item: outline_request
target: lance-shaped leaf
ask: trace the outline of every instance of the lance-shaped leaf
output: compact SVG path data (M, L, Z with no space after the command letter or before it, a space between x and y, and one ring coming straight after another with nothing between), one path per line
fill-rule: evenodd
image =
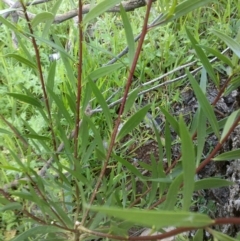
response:
M209 75L216 85L218 86L218 81L219 83L217 76L215 74L212 66L204 52L198 44L196 40L187 28L186 27L186 32L191 42L193 47L197 54L201 62Z
M223 161L232 160L239 159L240 157L240 149L236 149L238 150L235 150L223 153L224 154L221 154L218 156L212 159L215 161Z
M187 74L190 82L193 88L195 94L199 103L200 104L202 109L209 121L211 125L213 130L217 137L219 137L219 128L218 124L217 119L214 113L213 108L207 99L203 92L199 86L196 81L191 74L187 70Z
M236 239L232 238L225 234L211 229L208 229L208 232L212 234L215 239L216 237L216 240L221 241L237 241L240 239Z
M145 106L132 116L131 116L123 126L119 132L117 138L117 140L119 140L129 133L143 120L146 115L148 110L149 110L150 106L151 105L147 105Z
M93 19L97 17L101 14L105 12L109 9L117 4L118 4L123 0L106 0L101 2L94 7L88 12L83 20L83 24L85 24L92 20Z
M34 27L38 25L40 23L42 23L50 20L50 21L54 19L54 15L52 13L48 12L42 12L38 14L37 14L33 19L31 23L32 25L32 27Z
M209 225L215 222L206 215L198 213L169 211L147 210L126 209L110 207L99 207L101 206L93 207L92 205L91 210L96 211L107 214L109 216L113 216L117 218L147 227L155 227L156 229L169 226L180 227L201 227Z
M131 67L135 54L135 45L134 36L132 30L132 28L127 15L121 4L120 7L120 12L122 19L124 27L126 37L129 51L128 50L129 62L130 67Z
M235 111L228 117L225 125L224 126L222 133L220 142L222 142L222 141L225 137L229 131L235 121L238 116L239 118L240 112L240 110L236 110L238 111Z
M228 36L222 32L216 30L212 30L213 33L217 36L223 41L225 42L228 47L232 49L232 50L238 57L239 59L240 57L240 44L235 40Z
M5 57L9 57L13 58L22 63L35 70L36 69L36 65L32 62L27 59L26 59L23 57L19 55L15 54L8 54L6 55L5 56Z
M184 183L183 190L183 210L186 211L188 210L191 204L191 200L194 189L194 185L195 167L195 156L194 147L191 136L184 121L182 117L180 117L179 125L181 141L182 158L183 174L183 179Z
M112 127L112 119L109 108L102 94L96 85L92 80L89 80L89 83L91 87L92 91L96 97L98 101L101 106L106 119L106 121L111 131Z
M14 98L18 100L29 104L35 106L39 108L42 108L43 106L41 102L37 99L26 95L14 93L7 93L8 95L13 97Z
M118 64L113 64L108 66L104 66L97 69L90 73L89 77L93 80L94 80L103 76L105 76L119 69L119 68L123 66L123 64L121 63L116 63Z
M231 185L234 183L220 178L206 178L202 180L200 180L195 182L194 190L196 191L204 189L217 188L218 188Z

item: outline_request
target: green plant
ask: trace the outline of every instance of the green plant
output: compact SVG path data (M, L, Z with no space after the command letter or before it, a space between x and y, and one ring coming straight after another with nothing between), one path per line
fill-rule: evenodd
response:
M1 171L5 177L0 181L5 183L1 190L1 211L11 219L15 216L19 218L17 227L19 234L11 240L88 240L93 237L102 237L106 239L133 240L154 240L179 234L188 231L198 229L194 239L201 237L204 228L219 240L234 240L208 227L214 225L240 222L239 218L222 218L210 219L206 214L189 212L193 203L192 196L195 191L231 185L229 181L218 178L212 178L195 181L195 175L213 159L216 161L236 159L239 155L239 149L215 156L240 120L239 111L234 112L224 120L217 118L213 108L222 94L238 88L238 68L234 60L239 57L239 46L238 42L219 31L211 31L221 38L233 50L235 57L227 57L211 48L202 47L196 40L201 37L187 29L184 41L190 41L194 54L186 54L178 59L171 57L171 48L175 50L181 47L174 41L174 34L164 34L165 51L161 52L156 51L163 72L170 72L174 68L197 55L204 68L201 72L200 86L188 70L186 75L199 103L197 111L190 126L186 124L183 116L176 117L171 114L171 101L159 103L159 111L166 117L160 131L152 116L156 115L149 104L145 104L142 96L152 90L168 84L166 83L154 84L160 79L143 82L150 78L154 78L159 69L156 63L152 63L155 55L147 52L155 44L148 33L165 24L178 24L182 25L181 21L186 21L184 16L195 9L213 1L189 0L181 3L164 1L166 8L158 21L147 27L152 1L148 1L140 37L137 47L134 40L133 28L123 7L119 8L123 27L128 47L128 55L114 64L102 66L109 56L115 56L124 43L118 41L117 36L111 37L110 29L106 29L102 37L97 31L96 36L106 41L103 45L99 45L100 39L95 39L88 45L84 41L83 30L89 22L102 14L108 18L106 11L122 1L106 1L99 2L82 20L82 8L79 0L79 17L78 38L70 54L62 47L64 40L57 34L53 34L54 43L40 34L49 32L49 26L53 21L62 1L58 1L49 8L47 12L38 11L34 19L30 21L25 3L21 2L27 25L16 26L2 17L0 19L4 27L15 32L19 45L19 51L13 50L11 54L4 52L5 56L3 72L5 77L2 92L7 94L3 104L9 108L1 113L4 156L1 161ZM150 136L156 141L158 157L151 153L148 158L148 162L132 161L127 157L130 147L143 146L145 136L132 143L131 138L143 132L147 135L146 126L151 127ZM221 88L219 78L203 49L217 57L231 69L227 82ZM171 225L174 229L154 236L138 237L128 236L130 231L141 226L159 230ZM209 103L205 95L208 83L207 72L219 92L213 103ZM219 142L208 155L204 157L204 146L210 134L215 134ZM177 84L167 90L160 91L153 97L157 99L169 95L169 99L177 96ZM47 56L51 47L55 48L62 55L59 62L48 63ZM172 148L177 142L182 153L173 161ZM8 75L8 66L19 66L17 75ZM25 46L25 41L30 39L33 47ZM171 132L175 132L175 141L171 141ZM15 84L7 78L19 79ZM47 49L42 58L41 49ZM24 76L28 78L27 82L23 80ZM138 79L139 83L134 83L134 79ZM146 66L146 72L141 70ZM181 32L182 27L177 26ZM199 9L198 14L203 14Z

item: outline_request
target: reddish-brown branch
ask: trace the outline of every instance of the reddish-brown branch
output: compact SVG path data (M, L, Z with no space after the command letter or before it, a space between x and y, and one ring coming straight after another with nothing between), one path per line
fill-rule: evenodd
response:
M31 36L32 43L35 51L36 58L39 76L40 81L42 88L43 93L46 106L46 109L48 114L49 122L52 138L53 145L55 153L56 153L57 148L56 139L54 132L52 118L50 110L50 104L49 106L48 96L46 90L43 74L42 69L40 58L40 54L36 41L34 37L34 33L31 25L30 20L28 16L26 7L23 2L23 0L20 1L22 6L26 21L27 21L28 26Z
M81 100L82 82L82 55L83 57L82 49L83 51L82 44L83 38L82 19L82 4L80 0L79 2L78 23L79 42L78 64L78 70L77 87L77 91L76 110L76 114L75 129L76 131L74 139L74 156L76 160L78 156L78 136L79 132L80 114Z
M91 206L96 196L98 190L100 186L104 175L111 155L115 142L119 126L121 121L121 117L125 106L126 101L132 81L134 73L141 50L144 39L147 32L147 25L151 7L152 5L152 0L151 0L149 1L148 1L146 13L142 30L142 34L140 39L138 45L133 61L127 81L123 97L117 119L115 123L114 129L112 133L109 148L107 154L106 159L101 170L98 180L96 184L93 192L90 199L89 203ZM89 209L87 209L83 217L82 222L83 226L85 222L89 212Z

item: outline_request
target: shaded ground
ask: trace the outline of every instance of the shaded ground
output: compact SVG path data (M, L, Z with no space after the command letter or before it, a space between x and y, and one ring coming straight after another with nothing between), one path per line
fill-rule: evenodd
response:
M209 177L220 177L224 179L234 182L233 186L207 190L203 190L201 193L196 193L194 197L197 201L195 207L192 207L194 211L206 213L213 218L226 217L240 217L240 156L239 159L233 161L211 162L202 170L198 174L198 178L201 179ZM197 109L198 104L193 92L190 88L182 90L181 94L182 102L173 105L172 113L176 116L183 114L187 123L190 123L193 115ZM137 166L137 161L141 161L150 164L150 156L153 155L157 160L159 155L157 142L152 138L138 148L133 144L128 153L131 154L133 163ZM236 91L234 91L227 96L220 98L215 108L215 113L218 119L219 120L229 116L231 113L239 108L240 88ZM230 137L224 145L220 152L221 153L240 148L240 126L232 132ZM214 227L234 238L240 230L240 225L223 225L219 227ZM216 145L219 142L215 135L209 135L204 148L203 156L207 156ZM212 103L218 94L218 90L214 86L210 85L207 89L207 96L210 103ZM172 146L172 161L176 160L180 153L180 146L177 144ZM163 123L164 119L160 116L157 121ZM140 184L138 184L138 190L141 194L142 189ZM147 175L147 171L145 171L139 167L144 174ZM176 136L174 132L172 132L172 139ZM205 238L209 239L209 235Z

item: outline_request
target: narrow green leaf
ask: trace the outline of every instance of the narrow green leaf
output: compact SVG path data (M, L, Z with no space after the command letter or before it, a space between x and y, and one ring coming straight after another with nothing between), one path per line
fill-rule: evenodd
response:
M26 95L14 93L7 93L8 95L13 97L14 98L18 100L29 104L35 106L39 108L42 108L43 106L41 102L37 99Z
M46 136L37 135L31 134L26 134L28 135L24 135L22 136L28 138L32 139L43 140L47 141L51 139L50 138Z
M116 63L118 64L114 64L106 66L101 67L96 70L95 70L89 74L89 76L94 82L94 80L99 78L103 76L105 76L113 72L114 72L123 66L123 64L121 63Z
M101 2L94 7L88 12L83 20L83 24L85 24L87 23L93 19L97 17L108 10L109 9L117 4L118 4L123 0L105 0Z
M51 206L64 222L64 224L66 224L70 229L73 225L73 222L69 217L64 209L55 201L50 201L49 199L48 203L49 201L49 205L51 205Z
M227 152L223 153L218 156L212 159L215 161L223 161L232 160L239 159L240 155L240 149L236 149L238 150L234 150Z
M31 22L32 27L36 27L39 24L43 22L50 21L52 21L54 19L54 15L52 13L48 12L42 12L38 14L33 18L33 20Z
M175 132L179 135L179 126L177 121L167 110L160 106L160 110L162 111L165 116L167 120L171 125Z
M235 239L223 233L210 229L208 229L208 232L212 234L214 238L215 238L219 241L240 241L237 239Z
M147 204L149 208L154 200L155 202L157 195L157 193L159 185L157 182L152 182L151 187L151 189L149 193L148 202L147 200L148 204ZM151 154L151 158L152 174L151 176L154 180L154 178L158 178L158 172L157 163L153 155L154 154Z
M113 216L120 219L144 226L145 227L155 227L156 229L169 226L178 227L200 227L210 225L215 222L206 215L198 213L185 212L167 211L163 211L153 210L149 211L145 210L127 209L108 207L99 206L95 207L91 206L90 209L94 211L98 211L106 214L109 216Z
M0 208L0 212L4 212L8 210L18 210L22 209L22 205L20 203L16 202L13 202L9 203L1 207Z
M52 233L61 233L62 229L58 228L54 226L40 225L42 226L36 226L27 230L11 240L12 241L21 241L29 239L31 237L37 237L37 235L42 234L47 235L45 234Z
M85 185L87 186L85 187L90 187L91 183L85 176L81 174L82 169L81 170L77 170L75 171L65 166L63 166L63 170L64 169L79 181L83 183ZM82 166L80 167L82 168Z
M166 200L164 203L164 210L170 210L168 211L174 210L177 200L177 196L179 192L181 184L182 184L183 180L183 174L181 174L177 176L172 182L167 193Z
M51 10L50 8L50 13L54 14L53 15L53 19L51 19L47 20L44 26L42 33L42 37L45 38L46 38L47 34L48 34L49 30L52 25L54 18L55 17L62 2L62 0L58 0L53 6Z
M34 37L41 42L44 43L58 51L59 51L59 53L68 58L72 60L73 62L74 60L73 58L61 45L57 44L56 40L56 36L53 35L55 43L42 37L35 35L30 34L28 33L29 36Z
M220 142L222 142L222 141L225 137L229 130L232 126L236 119L239 115L240 114L240 110L236 110L238 111L235 111L232 113L231 114L227 119L226 124L224 126L221 137Z
M231 67L234 67L233 64L230 59L223 54L217 50L211 48L207 46L201 45L198 46L206 50L210 53L216 57L224 63Z
M212 30L213 34L214 34L218 37L223 41L224 41L229 48L238 56L239 59L240 57L240 44L235 40L223 33L223 32L215 30Z
M136 99L138 95L139 91L140 90L136 89L132 91L129 95L126 102L123 114L126 114L132 107L133 106Z
M171 166L171 160L172 144L172 139L171 132L170 130L168 121L166 121L165 126L164 139L165 137L165 145L166 155L168 166Z
M172 183L173 181L173 179L169 177L161 178L153 178L149 177L151 178L147 177L143 177L144 180L153 182L164 183Z
M196 52L200 60L210 77L217 86L219 85L217 76L215 74L212 66L204 52L199 46L197 42L193 36L187 28L186 27L186 32L192 44L192 45Z
M187 71L187 74L190 82L193 88L194 92L201 107L209 121L213 129L213 130L217 137L219 137L219 128L218 124L217 119L213 110L213 108L210 104L206 97L199 86L196 81L190 73L191 72Z
M47 79L47 86L49 89L53 91L55 81L56 65L56 61L53 61L50 66Z
M230 85L229 85L224 93L224 97L225 96L229 95L232 91L237 89L240 85L240 76L237 76L235 77L231 80Z
M163 178L162 179L166 178L166 176L164 168L164 161L163 150L163 146L159 131L158 130L154 122L152 120L152 126L153 124L154 131L158 145L158 153L159 157L157 171L158 169L158 174L159 178ZM166 184L160 182L160 185L159 198L161 198L163 194L164 193L167 186Z
M198 122L197 129L197 150L196 163L196 167L200 165L199 164L201 160L203 152L204 146L205 146L206 132L206 117L203 112L201 108L199 110Z
M129 162L126 160L120 157L121 156L114 155L113 157L119 162L123 164L130 172L131 173L135 175L135 176L140 178L141 180L143 177L143 176L139 170Z
M0 10L0 15L2 15L6 13L13 12L18 11L16 10L21 10L20 6L19 8L10 8L2 10Z
M73 123L73 118L71 118L71 117L61 98L54 93L51 89L47 87L47 92L48 90L49 95L54 101L58 107L59 111L59 113L61 113L69 124Z
M224 118L219 121L218 122L219 130L223 129L224 126L226 122L228 117L226 117ZM206 131L206 134L209 135L213 133L214 132L212 126L209 126Z
M83 119L87 121L94 134L94 139L95 139L98 146L98 147L103 154L106 151L103 145L103 141L101 137L100 132L96 127L94 123L92 122L91 118L87 117L89 116L84 115L83 118Z
M8 30L12 30L13 31L17 34L20 33L20 32L15 25L10 22L1 16L0 17L0 22L5 25L7 26ZM26 36L22 35L23 36L25 37Z
M204 240L203 233L203 229L199 229L199 231L198 229L193 238L193 241L200 241Z
M35 70L36 69L36 65L32 62L27 59L26 59L19 55L15 54L9 54L5 55L5 57L9 57L13 58L22 63Z
M184 1L177 5L175 9L174 14L169 17L166 22L169 22L175 19L177 19L187 14L195 9L196 9L202 6L206 6L206 5L215 1L217 0L186 0L188 1Z
M126 37L128 46L129 65L131 68L135 54L135 45L134 36L132 30L132 28L127 15L124 8L123 7L121 3L120 6L120 12L122 19L124 27Z
M99 90L95 83L91 80L89 80L89 83L93 92L102 108L105 118L110 130L112 130L112 119L110 111L108 106L102 94Z
M0 129L0 133L9 134L7 135L12 135L13 133L5 129L1 128Z
M196 191L204 189L218 188L232 185L234 183L220 178L205 178L205 179L197 181L195 183L194 187L194 191Z
M119 132L117 138L117 140L121 140L123 137L129 133L143 120L147 113L150 107L150 105L147 105L145 106L132 116L131 116L123 126Z
M182 158L183 174L183 179L184 183L183 190L183 210L186 211L188 210L191 204L191 200L194 189L194 185L195 167L195 156L194 147L191 136L184 121L182 117L180 117L179 125L181 141Z
M199 166L200 161L202 157L203 150L205 145L206 131L206 117L200 105L198 111L197 130L197 150L196 163L196 167ZM204 67L203 70L201 72L201 79L200 86L203 92L206 93L207 79L207 75Z

